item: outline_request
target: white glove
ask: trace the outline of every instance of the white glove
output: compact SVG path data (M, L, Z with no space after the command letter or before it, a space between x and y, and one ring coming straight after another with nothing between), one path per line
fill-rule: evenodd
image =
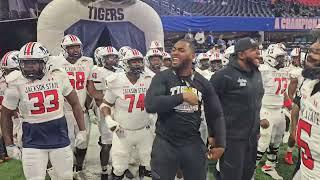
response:
M87 133L84 129L84 131L79 131L76 136L75 142L75 146L81 149L85 149L87 146Z
M106 123L109 128L109 129L113 129L114 127L118 127L119 125L119 123L112 119L113 118L109 115L105 117L105 119Z
M98 124L98 119L95 114L93 110L91 109L89 109L88 112L91 123L96 124Z
M15 144L11 144L13 145L6 146L8 156L12 158L17 160L21 160L22 154L20 149Z

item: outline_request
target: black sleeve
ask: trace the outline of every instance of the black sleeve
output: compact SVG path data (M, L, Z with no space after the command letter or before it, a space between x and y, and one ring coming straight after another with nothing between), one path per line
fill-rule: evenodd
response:
M224 117L222 107L219 99L213 87L209 85L206 93L203 100L204 100L204 109L206 120L207 123L209 136L215 138L216 146L219 147L225 147L226 145L226 130Z
M160 75L162 74L158 74L153 77L153 78L150 86L148 90L146 95L145 102L146 111L149 113L163 113L172 111L174 107L182 103L183 102L183 98L182 94L174 95L166 95L166 82L165 84L163 77L165 77Z
M226 79L225 79L222 71L219 71L217 72L213 75L212 76L210 80L211 85L214 87L216 93L218 94L219 98L221 98L225 90L226 86Z

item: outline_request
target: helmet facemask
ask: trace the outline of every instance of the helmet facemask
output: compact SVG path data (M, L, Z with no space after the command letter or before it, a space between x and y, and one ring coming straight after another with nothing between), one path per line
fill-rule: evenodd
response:
M20 59L19 65L23 76L28 79L33 81L36 80L41 80L44 76L46 72L46 65L45 60L37 59Z
M69 62L73 64L74 63L80 58L82 57L83 53L82 46L80 45L72 45L65 47L65 50L67 54L67 58L66 58Z
M210 67L209 60L210 59L201 59L199 60L199 64L198 64L200 69L203 70L205 70L209 68Z
M119 66L118 65L118 63L119 59L117 55L114 55L110 54L112 55L107 55L102 57L101 59L100 57L100 62L103 67L109 70L114 71L115 71L115 67Z
M144 71L144 69L143 58L138 58L129 60L128 59L129 71L128 73L132 74L136 76L140 76L140 73L141 75Z

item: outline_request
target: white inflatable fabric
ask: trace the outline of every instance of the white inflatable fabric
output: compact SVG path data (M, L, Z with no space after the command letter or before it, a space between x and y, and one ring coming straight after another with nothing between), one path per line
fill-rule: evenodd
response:
M64 35L64 31L80 20L87 20L97 22L130 22L145 33L146 49L149 47L152 40L157 40L164 44L164 34L161 19L154 9L145 3L139 0L125 0L122 2L114 2L107 0L102 0L94 2L90 2L86 7L84 2L83 4L76 0L54 0L46 6L46 7L42 12L38 20L37 34L38 41L44 44L53 55L57 55L61 51L60 44Z

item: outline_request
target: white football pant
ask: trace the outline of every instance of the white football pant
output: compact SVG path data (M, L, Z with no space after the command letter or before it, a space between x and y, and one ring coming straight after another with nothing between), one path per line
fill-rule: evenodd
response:
M112 147L111 151L112 165L114 169L113 171L116 176L122 176L129 167L129 163L131 159L132 161L131 155L136 153L132 152L133 148L136 148L139 158L141 166L145 166L147 170L151 169L150 167L151 153L154 136L153 131L149 128L144 128L139 130L124 130L124 133L122 134L115 132L113 134Z
M59 179L64 180L72 180L73 176L73 171L72 173L73 165L73 154L69 145L67 147L55 149L45 149L23 148L22 151L22 162L24 174L27 180L44 180L45 178L48 161L49 159Z

